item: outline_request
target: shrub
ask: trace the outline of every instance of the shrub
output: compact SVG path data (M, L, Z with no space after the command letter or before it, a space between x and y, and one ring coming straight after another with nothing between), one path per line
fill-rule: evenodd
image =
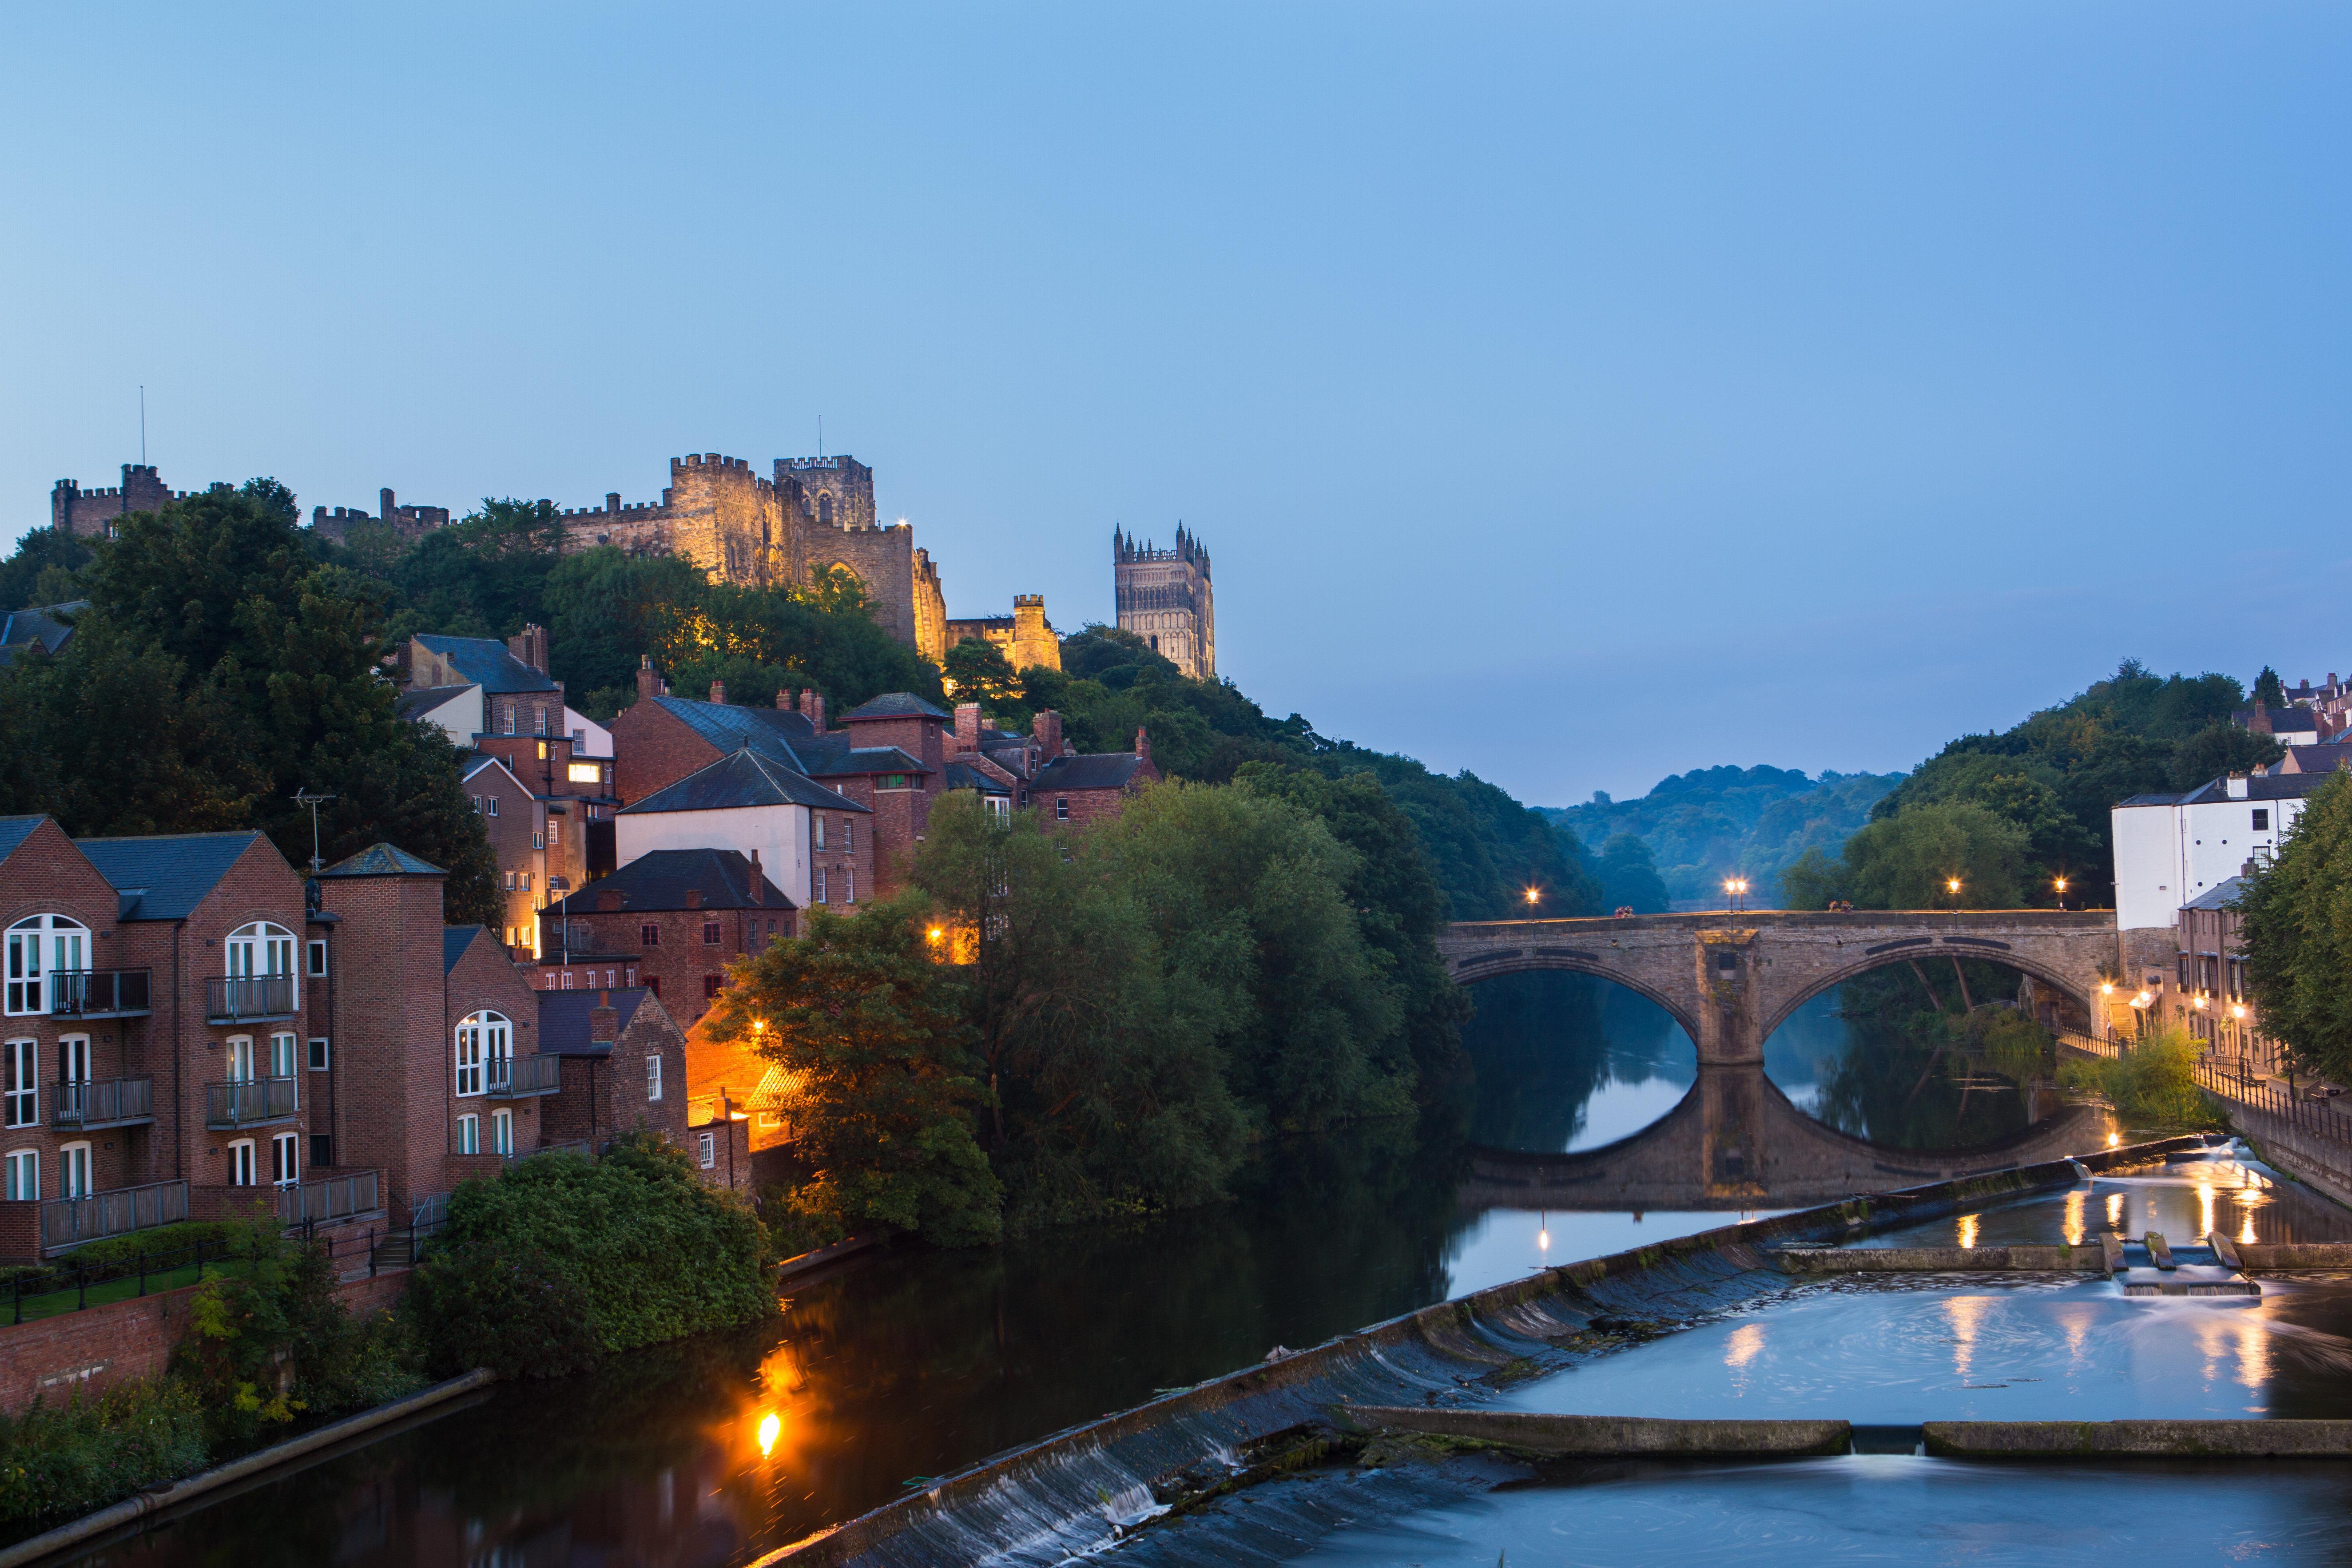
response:
M442 1247L418 1269L408 1301L431 1368L446 1374L481 1365L538 1377L574 1370L597 1355L749 1321L773 1309L776 1298L765 1277L760 1223L740 1198L703 1184L687 1155L650 1132L623 1136L613 1153L596 1162L568 1154L542 1155L507 1171L495 1180L467 1183L454 1194Z
M2194 1066L2201 1052L2196 1041L2177 1027L2140 1041L2118 1059L2069 1059L2061 1068L2061 1080L2067 1088L2089 1089L2105 1097L2128 1126L2157 1131L2213 1131L2225 1125L2194 1079Z
M19 1419L0 1415L0 1520L13 1523L89 1511L147 1486L193 1474L206 1461L204 1411L195 1390L175 1381L133 1382L55 1407L39 1401Z

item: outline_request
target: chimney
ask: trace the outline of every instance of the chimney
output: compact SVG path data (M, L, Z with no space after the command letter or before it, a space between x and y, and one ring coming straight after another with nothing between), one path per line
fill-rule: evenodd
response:
M976 702L957 704L954 712L954 731L956 739L956 749L960 752L977 752L980 748L980 723L981 705Z
M755 846L750 852L751 871L749 895L751 904L755 907L765 907L764 894L765 879L759 851Z
M642 655L639 671L636 675L637 692L640 700L651 698L661 694L661 680L651 663L650 655Z
M2229 799L2242 800L2248 798L2249 781L2247 775L2241 773L2232 773L2226 777L2226 792Z
M723 679L714 679L709 685L709 700L711 705L726 705L727 701L726 691Z
M1033 732L1040 743L1045 757L1049 760L1063 754L1062 720L1059 711L1048 709L1041 710L1034 715L1033 721Z
M793 689L780 687L775 694L774 706L778 710L790 711L794 709Z
M825 731L824 700L823 694L814 688L803 689L799 697L800 710L810 721L814 729L820 734Z
M691 889L687 891L686 898L687 907L690 910L700 910L703 906L703 894L699 889Z
M618 1011L612 1006L609 990L600 990L597 994L597 1005L591 1012L589 1037L591 1044L615 1044L618 1037Z
M509 651L520 662L543 675L548 672L548 647L546 628L535 624L527 624L520 633L508 640Z
M1139 726L1136 733L1134 752L1139 762L1149 763L1151 758L1147 729Z

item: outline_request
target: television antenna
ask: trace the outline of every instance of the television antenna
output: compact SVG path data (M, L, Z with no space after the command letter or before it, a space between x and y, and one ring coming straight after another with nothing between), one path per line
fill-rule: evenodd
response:
M314 847L310 862L310 872L314 877L321 870L323 862L320 851L320 831L318 818L318 807L321 804L338 797L332 794L312 794L304 789L299 789L292 798L299 805L309 808L313 826Z

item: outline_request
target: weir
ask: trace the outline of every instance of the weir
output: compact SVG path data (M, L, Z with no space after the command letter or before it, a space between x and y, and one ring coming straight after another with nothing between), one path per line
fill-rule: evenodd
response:
M2212 1145L2193 1135L1845 1200L1552 1269L1447 1301L1061 1433L936 1482L919 1492L759 1560L764 1565L1049 1563L1105 1547L1169 1510L1193 1506L1241 1479L1315 1462L1324 1453L1318 1436L1342 1406L1464 1406L1489 1401L1504 1385L1580 1363L1655 1325L1706 1316L1794 1289L1805 1276L1783 1265L1776 1249L1835 1244L2078 1184L2082 1174L2122 1170Z

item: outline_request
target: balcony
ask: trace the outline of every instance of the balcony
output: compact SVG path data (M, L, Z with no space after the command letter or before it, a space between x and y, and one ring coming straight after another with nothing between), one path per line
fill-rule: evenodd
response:
M297 1011L295 978L289 974L210 979L207 983L206 1020L214 1024L235 1024L243 1022L292 1018Z
M206 1124L208 1128L232 1130L293 1119L299 1110L295 1079L289 1077L215 1083L206 1086Z
M46 1201L41 1204L41 1245L46 1251L184 1220L189 1213L186 1183L174 1181L131 1187L79 1197Z
M492 1058L487 1064L487 1097L495 1100L513 1100L557 1093L561 1088L561 1058L553 1057L531 1056L517 1058Z
M85 1131L147 1122L153 1120L152 1079L60 1082L54 1089L52 1124L58 1128Z
M151 1014L150 970L144 968L116 970L54 970L48 977L50 987L50 1015L54 1017L80 1019L143 1016Z
M383 1212L380 1173L372 1169L347 1175L280 1186L278 1191L278 1218L287 1226L341 1221Z

